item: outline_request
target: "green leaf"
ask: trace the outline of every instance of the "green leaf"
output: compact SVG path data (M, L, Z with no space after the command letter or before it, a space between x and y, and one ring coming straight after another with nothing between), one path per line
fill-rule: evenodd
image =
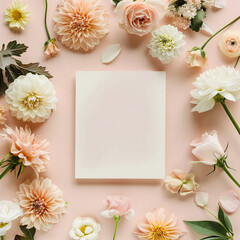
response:
M176 9L185 4L187 2L184 0L177 0L172 4L174 5Z
M197 11L197 12L194 18L192 20L191 18L191 23L190 28L194 31L198 32L202 26L203 22L202 20L206 17L206 12L204 10L201 10Z
M189 51L195 51L200 50L200 47L196 46L194 47Z
M15 240L29 240L27 238L19 235L16 235L14 239Z
M220 223L212 221L184 221L187 225L191 227L194 231L202 235L209 236L207 235L214 236L218 236L222 238L222 240L228 239L227 235L226 237L227 232L226 230Z
M219 219L223 224L229 231L229 232L233 233L233 230L231 222L229 218L225 212L223 210L219 204L218 219L219 217Z
M5 84L3 76L3 72L0 68L0 97L1 97L5 94L5 90L6 91L8 87L6 83Z
M13 60L12 56L8 55L2 56L4 55L0 54L0 69L5 70L5 68L11 64L15 64L16 63L14 59Z
M28 230L26 225L22 226L20 226L20 227L22 231L26 236L28 240L34 240L35 232L36 234L36 229L34 227L30 229L29 228Z
M26 52L26 51L28 47L24 44L20 44L16 42L18 41L12 41L8 43L6 50L7 51L13 56L21 56L22 53Z
M201 50L201 55L204 59L206 55L205 51Z
M119 5L117 4L123 0L112 0L116 5Z
M210 236L208 237L202 238L199 240L222 240L222 238L218 236Z

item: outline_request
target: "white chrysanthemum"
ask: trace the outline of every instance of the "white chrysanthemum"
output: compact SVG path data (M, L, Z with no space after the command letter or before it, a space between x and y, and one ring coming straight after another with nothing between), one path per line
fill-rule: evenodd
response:
M185 4L180 7L179 6L178 13L179 15L184 17L188 19L190 19L194 18L197 12L197 8L191 3L187 3Z
M21 76L17 78L14 82L10 84L8 89L6 92L5 98L9 106L10 111L13 116L20 120L26 121L30 121L34 123L38 122L42 122L49 118L52 112L56 107L56 93L53 85L47 77L43 75L36 75L29 73L25 76Z
M205 72L198 77L196 81L192 84L197 88L191 91L191 95L193 100L190 102L197 105L191 110L200 112L198 113L204 112L210 110L214 107L216 101L220 100L224 98L231 101L237 101L240 97L240 72L231 67L221 66L223 67L218 67Z
M100 224L96 223L96 221L92 218L87 217L83 218L79 217L75 219L72 225L72 227L69 233L69 235L72 239L79 240L97 240L99 235L100 227L101 229Z
M160 61L164 64L166 64L170 62L172 58L175 58L179 56L185 43L184 39L183 41L184 36L182 32L178 31L178 29L177 28L170 25L166 25L157 29L152 32L152 38L148 47L150 50L150 54L154 57L158 57Z
M216 0L203 0L202 5L205 7L210 7L214 5Z

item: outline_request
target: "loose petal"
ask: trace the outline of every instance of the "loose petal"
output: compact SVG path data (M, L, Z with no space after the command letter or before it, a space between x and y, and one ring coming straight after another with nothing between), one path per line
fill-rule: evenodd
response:
M209 197L208 193L204 192L200 192L196 193L195 201L198 206L203 207L207 205L209 198Z
M113 45L112 45L105 50L102 55L102 63L109 63L113 61L120 53L121 52L121 48L120 44L115 44Z
M230 214L235 212L238 209L240 202L239 196L232 190L229 190L219 197L219 203L221 207L222 207L224 211Z
M135 215L135 211L133 209L129 209L129 211L125 214L125 218L129 220L130 219Z
M201 29L205 32L211 35L215 34L214 33L212 29L210 27L206 22L203 22Z

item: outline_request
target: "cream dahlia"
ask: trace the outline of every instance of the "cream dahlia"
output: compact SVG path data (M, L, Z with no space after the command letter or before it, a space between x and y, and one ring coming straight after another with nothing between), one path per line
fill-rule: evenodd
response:
M46 170L45 167L46 162L48 162L50 158L49 155L48 149L49 143L48 141L32 134L30 128L27 126L25 126L25 129L16 127L14 131L11 127L7 127L4 129L5 133L0 135L9 142L10 152L12 155L19 158L18 162L24 166L25 167L29 166L33 168L33 169L36 173L37 174Z
M25 76L21 76L17 78L14 82L10 84L6 92L5 98L9 106L10 111L13 116L20 120L26 121L30 121L34 123L38 122L42 122L49 118L52 112L56 107L56 93L53 85L48 78L43 75L36 75L29 73Z
M45 178L37 178L31 182L27 181L27 182L20 185L19 192L17 192L17 201L23 210L23 216L21 220L21 225L27 225L27 228L31 228L34 227L38 230L47 231L51 229L54 224L58 223L63 213L66 213L66 204L62 197L63 193L57 186L55 186L49 178L43 179Z
M176 218L174 213L170 214L172 215L167 216L164 209L160 208L155 210L151 212L146 213L146 223L138 225L139 232L136 234L139 239L156 240L176 240L180 238L184 233L177 225L177 218Z
M59 40L70 49L78 50L82 49L87 51L93 48L100 43L100 39L104 37L109 31L109 27L108 23L109 15L104 8L101 0L62 0L58 6L55 13L54 19L54 30L58 36Z

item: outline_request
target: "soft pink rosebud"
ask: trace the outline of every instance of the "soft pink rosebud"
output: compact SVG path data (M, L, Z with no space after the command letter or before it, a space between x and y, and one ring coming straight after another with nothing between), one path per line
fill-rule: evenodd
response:
M219 203L223 210L228 213L230 214L235 212L239 207L240 201L239 197L233 190L229 190L219 197Z
M216 131L213 130L212 132L206 133L201 136L201 138L194 140L191 144L191 146L195 147L192 151L192 152L199 161L197 162L202 163L208 165L216 165L218 160L216 159L221 158L225 155L225 154L224 150L219 142L218 136Z
M44 52L47 56L52 57L56 56L59 52L60 50L54 42L49 42Z
M190 51L186 53L185 58L185 59L187 63L188 67L204 67L206 66L208 62L208 58L207 57L203 57L201 53L201 50L197 50L195 51Z

